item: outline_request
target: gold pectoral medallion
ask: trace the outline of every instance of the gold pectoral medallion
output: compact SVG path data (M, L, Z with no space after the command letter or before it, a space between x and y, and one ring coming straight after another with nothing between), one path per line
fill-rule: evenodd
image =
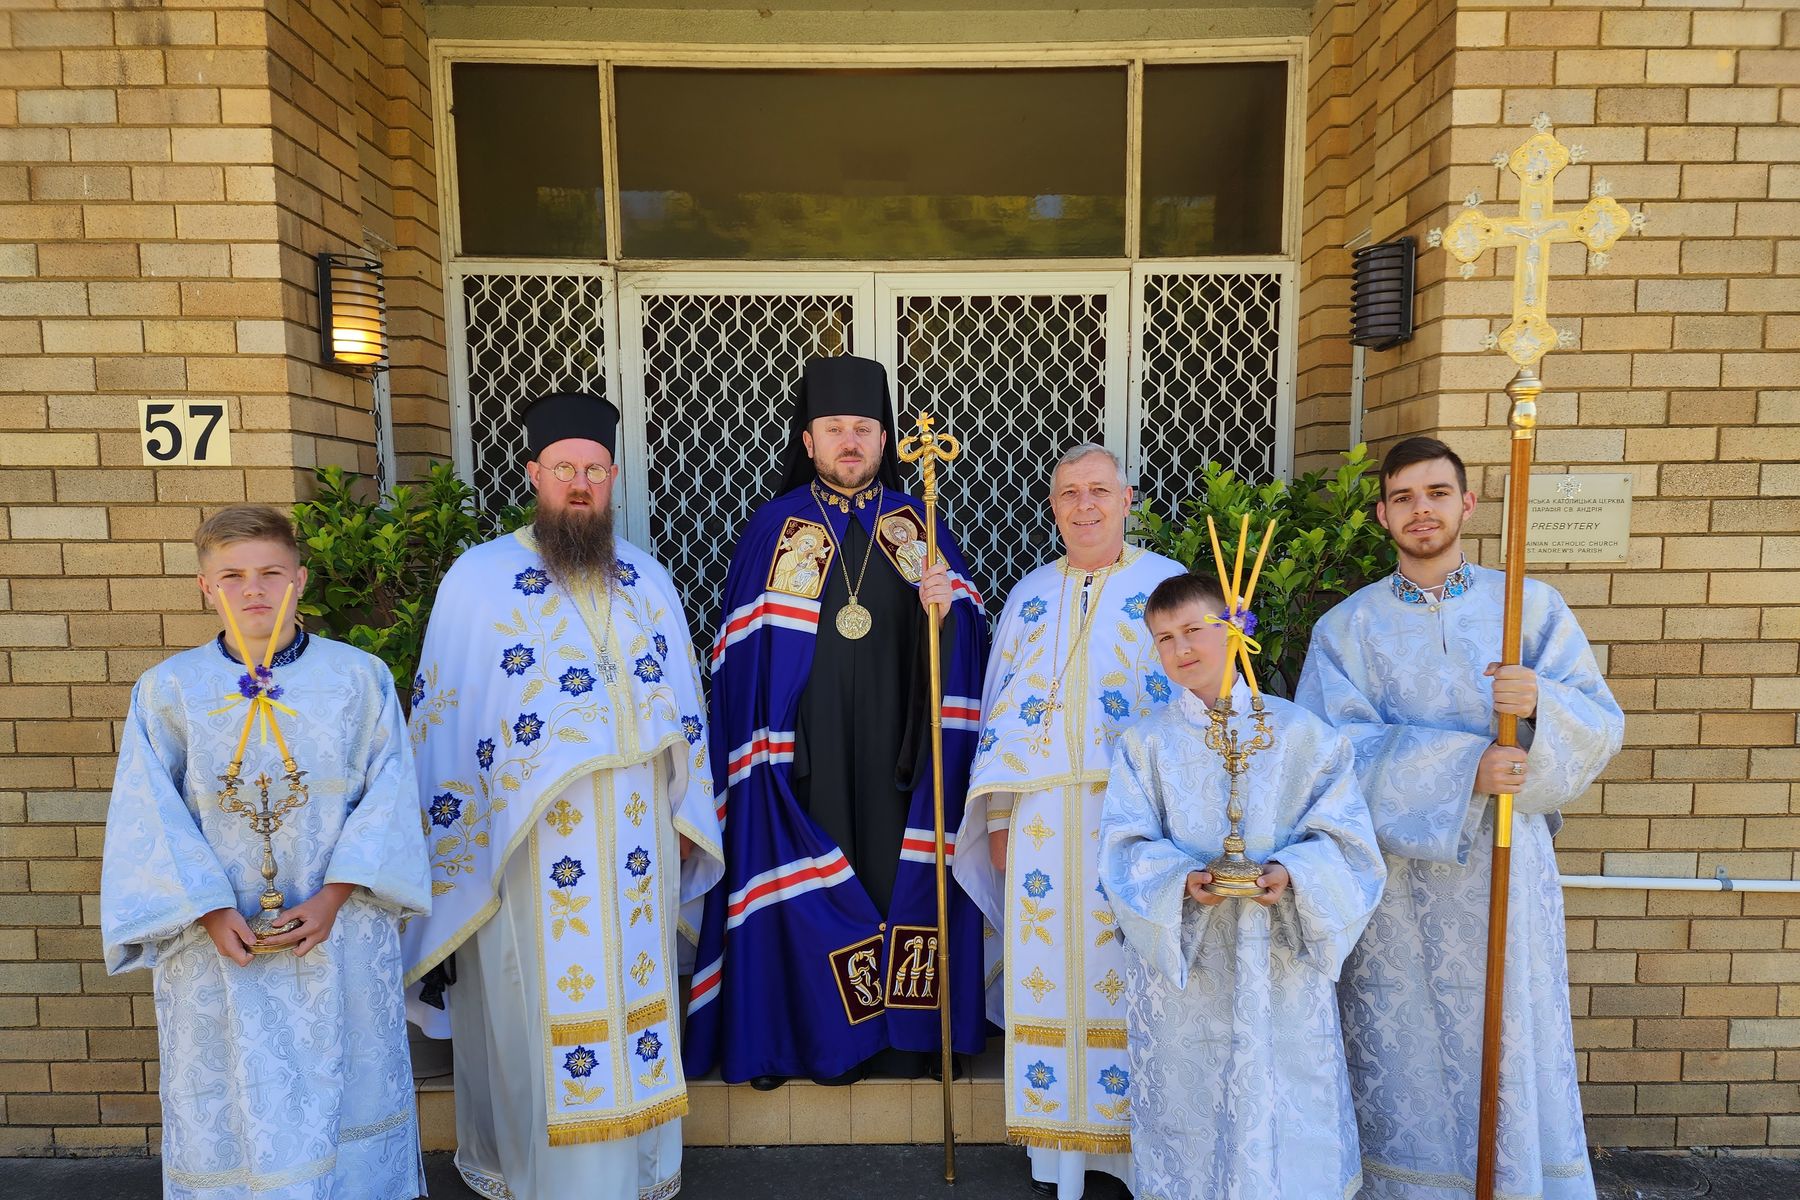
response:
M849 1023L855 1025L881 1015L885 1009L880 964L883 937L876 934L831 952L828 956L834 980L839 991Z
M847 640L859 640L867 635L872 627L871 613L852 596L837 612L834 623L839 634Z
M935 1010L938 1006L938 929L934 926L893 925L890 931L889 967L886 1004L889 1008Z

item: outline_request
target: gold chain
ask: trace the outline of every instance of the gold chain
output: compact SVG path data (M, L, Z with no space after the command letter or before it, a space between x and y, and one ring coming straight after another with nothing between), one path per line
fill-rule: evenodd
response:
M1053 679L1048 698L1052 710L1057 706L1061 685L1072 665L1075 657L1082 649L1100 607L1100 599L1106 585L1106 577L1123 562L1123 551L1120 558L1113 563L1095 572L1083 572L1098 584L1071 645L1071 649ZM1059 604L1052 649L1052 663L1056 662L1060 654L1060 639L1066 607L1070 573L1065 571L1059 595Z
M836 538L831 528L824 501L819 492L819 486L816 482L812 485L814 498L819 507L828 539L832 544L844 576L848 592L849 605L858 605L858 597L871 561L873 549L880 527L880 522L883 515L881 507L884 499L884 486L876 485L876 502L877 512L862 564L854 585L850 579L846 558L842 545Z

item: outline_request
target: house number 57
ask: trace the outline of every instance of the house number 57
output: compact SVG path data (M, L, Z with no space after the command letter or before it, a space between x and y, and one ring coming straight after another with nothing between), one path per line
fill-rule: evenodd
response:
M144 465L156 466L197 465L230 465L230 442L225 400L170 400L146 397L139 400L140 415L139 428L142 440Z

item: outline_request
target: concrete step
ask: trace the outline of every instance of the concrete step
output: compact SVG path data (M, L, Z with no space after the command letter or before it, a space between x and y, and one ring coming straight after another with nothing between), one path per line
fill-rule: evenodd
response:
M943 1136L942 1089L936 1080L871 1079L842 1087L825 1087L798 1079L768 1093L710 1078L689 1081L690 1110L683 1125L684 1144L695 1146L755 1146L941 1143ZM975 1060L967 1077L952 1083L953 1120L958 1143L1001 1143L1005 1141L1003 1059L997 1048ZM422 1140L427 1151L455 1149L454 1084L449 1074L419 1079L417 1086Z

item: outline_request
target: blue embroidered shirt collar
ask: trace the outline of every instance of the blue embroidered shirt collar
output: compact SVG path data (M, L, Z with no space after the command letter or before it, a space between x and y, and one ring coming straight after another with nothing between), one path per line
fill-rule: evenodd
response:
M306 630L301 629L289 644L273 656L270 664L271 668L284 667L296 662L304 652L310 639ZM238 658L228 649L225 632L221 632L217 637L215 644L222 655L232 662L237 664Z
M1446 577L1440 597L1410 580L1397 570L1390 578L1390 585L1395 597L1404 603L1416 605L1428 605L1453 599L1466 593L1471 589L1474 579L1472 567L1465 556L1457 567Z

